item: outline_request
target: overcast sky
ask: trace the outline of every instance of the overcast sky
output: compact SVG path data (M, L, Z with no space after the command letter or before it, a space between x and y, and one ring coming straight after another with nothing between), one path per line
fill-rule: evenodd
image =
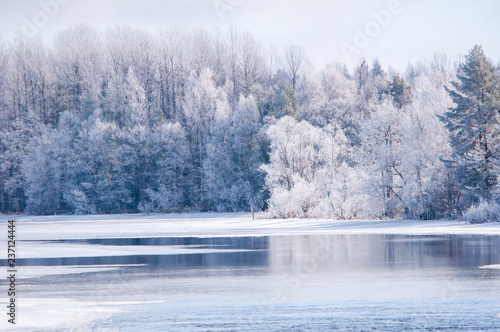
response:
M403 71L408 62L431 58L435 52L444 53L454 62L476 44L481 44L490 58L495 62L500 61L500 0L494 0L319 0L140 0L20 0L16 1L2 1L0 8L0 33L4 41L14 34L24 31L30 35L34 29L48 41L60 30L69 25L81 23L86 23L102 30L117 24L127 24L155 31L160 27L177 26L182 28L203 27L209 28L234 26L246 29L265 45L274 45L279 49L291 43L302 45L315 66L319 67L332 62L341 62L353 66L360 54L370 60L377 56L384 67L390 66Z

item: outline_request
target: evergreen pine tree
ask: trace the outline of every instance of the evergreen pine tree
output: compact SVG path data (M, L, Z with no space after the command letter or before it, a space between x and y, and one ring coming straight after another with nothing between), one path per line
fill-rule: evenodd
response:
M486 57L481 46L476 45L465 58L465 62L459 66L457 74L458 82L452 82L454 89L446 89L455 103L455 107L451 108L440 117L450 134L450 144L452 148L452 160L447 161L447 166L452 169L459 184L471 203L480 199L487 200L491 198L492 190L496 183L496 177L494 173L494 167L492 139L494 138L498 123L498 92L495 84L493 67Z

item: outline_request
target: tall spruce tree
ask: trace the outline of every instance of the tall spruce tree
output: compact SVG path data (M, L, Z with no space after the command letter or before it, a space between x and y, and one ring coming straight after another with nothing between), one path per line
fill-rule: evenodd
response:
M459 65L457 73L458 82L452 82L454 89L446 89L453 100L455 107L451 108L440 117L450 134L450 144L453 151L451 160L446 162L447 166L452 169L461 189L469 200L469 204L482 199L487 201L491 198L492 190L497 182L494 170L493 141L498 129L498 88L495 83L493 66L487 59L481 46L476 45L465 57L465 62Z

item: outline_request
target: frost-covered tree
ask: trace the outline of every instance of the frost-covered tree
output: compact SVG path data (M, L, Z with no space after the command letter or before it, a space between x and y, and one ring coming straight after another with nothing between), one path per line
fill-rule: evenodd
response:
M448 155L447 134L431 108L422 100L416 100L408 110L404 117L402 125L404 129L401 139L402 145L401 171L404 181L404 185L401 191L402 204L404 208L405 216L412 219L431 219L442 213L436 209L434 202L436 198L432 189L438 189L447 172L441 159Z
M261 122L257 104L253 96L246 97L242 95L238 104L232 115L225 121L216 123L211 130L212 134L207 146L207 157L203 163L204 173L204 188L208 206L212 209L220 211L238 211L263 208L263 175L259 168L263 161L262 144L262 137L260 127Z
M310 211L320 202L314 187L314 177L319 168L320 159L319 152L323 139L321 130L304 121L298 123L290 117L286 116L275 124L270 126L267 133L271 143L270 163L261 167L266 173L266 184L270 191L269 210L278 217L301 217L308 216Z
M123 155L124 169L123 180L125 180L125 185L131 192L133 201L131 205L134 207L145 204L147 200L147 190L152 176L154 176L154 166L156 155L154 154L155 140L152 139L154 136L148 128L142 124L138 123L132 127L129 127L126 132L122 133L123 141L123 147L124 151Z
M189 188L184 187L185 175L186 170L189 169L188 160L188 147L184 128L178 123L173 124L167 123L156 127L153 132L149 134L148 152L151 164L148 169L144 170L146 199L140 202L138 206L139 210L143 212L164 212L181 211L185 208L190 206L186 204L185 198L189 193Z
M378 105L368 121L364 125L362 131L362 141L360 161L368 172L367 180L365 183L365 191L368 196L367 202L368 210L374 216L382 218L385 217L391 218L398 217L402 211L401 202L402 204L401 190L404 186L404 177L401 166L402 160L402 145L401 138L403 133L402 120L404 114L388 99Z
M130 180L130 176L125 169L125 155L124 134L115 123L103 120L97 111L89 120L84 122L80 131L77 150L81 163L82 173L77 181L77 185L75 189L65 195L65 199L75 212L79 210L83 213L91 213L95 211L99 213L109 213L126 212L127 204L131 203L131 194L127 184Z
M140 85L132 68L130 68L127 74L124 86L125 90L122 114L122 123L118 122L124 127L131 128L138 125L150 127L153 121L150 114L147 109L146 93L142 86Z
M309 75L303 75L305 79L309 79L307 83L301 80L297 91L298 96L305 94L309 95L309 99L307 103L302 102L303 106L299 110L298 119L305 120L316 126L323 127L330 123L337 123L343 126L347 126L351 116L352 107L356 93L354 84L343 70L344 68L339 65L329 65L319 73L319 77L316 82L312 78L308 78Z
M353 76L358 94L365 100L369 100L374 92L374 87L372 77L369 66L365 59L363 59L360 65L357 67L355 69Z
M403 108L411 103L411 86L407 85L404 79L397 74L392 78L392 82L389 85L389 92L393 99L393 103L399 108Z
M210 135L210 130L217 124L226 121L231 112L225 91L221 88L216 87L212 78L212 74L211 70L207 68L202 71L198 76L193 72L188 80L182 113L182 121L187 130L187 136L190 152L190 157L191 173L189 178L190 198L193 204L200 208L204 208L206 198L204 195L205 190L203 186L204 172L203 166L207 151L207 145Z
M422 218L426 219L456 216L456 192L452 174L444 166L443 159L449 159L451 152L448 142L448 133L436 115L443 115L452 105L452 101L445 89L454 75L452 67L441 58L437 58L430 65L419 63L412 71L412 77L408 79L412 86L412 104L407 107L403 121L403 132L402 141L403 145L402 170L405 180L405 185L401 194L407 218Z
M348 154L347 140L340 128L331 126L324 129L313 126L305 121L298 122L290 117L284 117L274 124L270 126L267 132L271 143L270 148L270 162L261 167L266 173L266 185L269 189L271 197L268 202L270 212L277 217L330 217L344 219L356 217L360 212L361 202L355 185L358 175L349 163Z
M252 94L256 96L260 94L262 87L259 83L262 82L263 72L265 69L265 63L263 53L260 44L254 39L250 33L246 32L242 34L240 41L240 63L242 74L242 80L244 85L243 92L246 96Z
M184 54L186 41L182 32L176 29L170 29L159 32L158 51L159 101L161 110L164 118L168 120L178 119L178 114L181 106L183 93L184 83L189 74Z
M125 26L119 26L107 32L105 40L106 46L106 76L103 83L102 98L104 102L103 109L109 114L120 117L127 102L127 91L131 83L130 78L130 72L134 75L135 84L143 93L143 107L148 127L161 121L165 118L170 118L171 114L167 107L172 106L167 104L172 95L167 89L172 88L171 75L175 75L172 68L177 66L172 57L175 53L176 63L178 54L177 50L179 46L175 43L170 43L169 34L165 33L159 40L146 31ZM168 47L169 51L164 50Z
M322 147L322 154L324 162L315 179L316 187L321 200L314 212L314 216L341 219L353 219L359 217L363 214L365 195L362 190L362 182L365 176L365 172L353 159L354 154L348 138L345 135L343 130L337 125L331 124L323 128L324 136L324 141Z
M64 203L64 195L76 190L80 175L83 170L80 156L77 150L77 143L81 125L78 117L69 111L61 114L57 128L47 130L39 137L30 141L28 152L22 162L22 170L25 181L25 189L27 197L27 211L36 214L46 214L64 211L68 213L69 209ZM44 199L51 200L49 204L45 203Z
M491 199L492 192L497 182L497 175L495 171L494 152L496 148L494 142L498 133L498 111L500 107L499 100L499 90L494 77L494 70L492 65L487 59L481 46L476 46L465 56L465 60L459 67L457 73L458 81L452 82L453 88L447 90L452 98L455 105L440 118L450 133L450 143L452 150L452 158L447 161L447 166L453 170L456 179L470 202L465 204L472 203L480 199L487 200Z
M23 159L21 168L24 176L24 189L27 200L27 207L26 212L34 214L50 214L60 210L62 203L61 186L62 186L60 174L61 170L54 155L54 141L50 131L46 131L37 139L33 140L27 148L29 152Z
M56 77L56 94L55 98L56 108L59 112L68 111L74 112L80 116L89 116L94 109L98 107L98 99L101 89L103 73L103 51L100 37L95 30L88 26L84 25L79 25L67 29L61 32L56 38L54 45L53 61L54 73Z
M8 123L10 114L7 108L7 90L9 86L8 79L8 75L9 71L8 66L8 52L5 47L4 43L0 40L0 125Z
M39 137L43 129L36 117L31 112L25 119L17 119L8 125L4 124L0 131L0 184L2 203L1 201L3 211L10 213L21 213L24 209L26 205L25 188L25 179L22 172L21 167L23 160L29 153L28 145L31 139Z
M158 54L152 36L142 31L125 26L121 26L109 31L106 35L107 56L106 75L103 85L102 99L104 103L103 108L109 119L118 123L120 127L130 126L138 122L138 111L142 122L149 127L162 118L159 101L159 87L157 83L158 71Z
M386 71L383 70L381 65L377 58L375 59L372 65L371 74L371 79L375 88L378 99L380 99L384 94L388 94L389 88L389 83Z
M5 116L12 121L18 118L25 120L30 116L36 116L42 123L47 124L56 120L54 112L52 110L53 86L54 76L50 69L49 55L40 37L28 38L18 35L11 46L9 60L9 76L5 75L5 79L4 84L8 82L3 93L9 96L8 107L4 108Z
M291 45L285 49L283 58L285 71L286 71L290 79L290 84L293 92L295 92L295 88L300 76L301 66L302 68L303 63L307 61L305 51L300 46L296 45Z

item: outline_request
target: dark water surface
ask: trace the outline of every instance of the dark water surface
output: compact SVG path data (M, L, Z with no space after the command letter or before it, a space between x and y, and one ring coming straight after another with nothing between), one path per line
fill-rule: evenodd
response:
M78 243L82 245L119 246L176 246L193 252L173 255L147 255L28 259L20 260L19 265L34 266L123 264L118 270L42 277L25 280L31 285L23 291L23 296L34 298L63 297L86 301L155 301L154 303L123 307L124 311L94 324L96 328L130 331L145 330L182 331L199 330L222 331L246 330L251 331L311 331L334 330L373 331L435 330L452 331L500 331L500 270L479 267L500 263L500 236L414 236L392 235L294 235L287 236L204 238L132 238L59 241L54 243ZM199 253L199 249L210 249L210 253Z

